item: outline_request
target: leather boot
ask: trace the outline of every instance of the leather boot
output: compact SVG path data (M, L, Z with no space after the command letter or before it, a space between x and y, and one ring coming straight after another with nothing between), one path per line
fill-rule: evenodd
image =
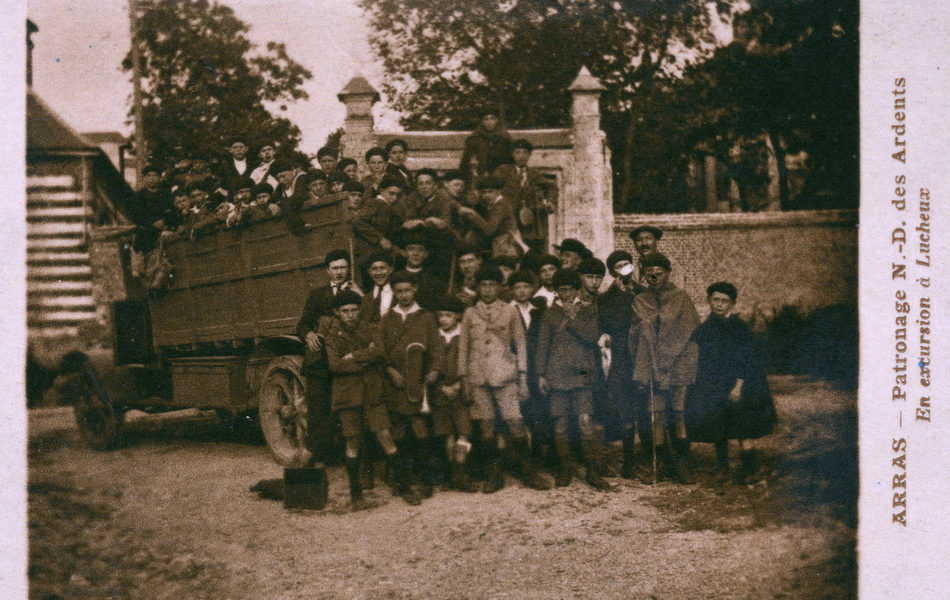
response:
M432 436L427 439L429 439L430 450L429 461L430 468L429 473L429 484L433 486L442 485L448 482L450 462L446 454L446 436Z
M569 441L565 438L555 438L555 447L558 459L557 473L555 479L556 486L561 487L565 487L570 485L573 477L574 467L571 460Z
M413 479L418 485L422 497L427 499L432 497L434 492L432 480L434 479L432 457L428 439L416 439L414 446L414 464Z
M467 474L464 463L458 462L453 462L451 468L452 468L451 483L452 488L458 491L469 493L477 492L480 489L476 482L472 481Z
M345 458L345 465L349 481L350 491L351 506L353 510L361 510L368 507L365 499L363 495L363 490L360 481L360 459L358 458Z
M409 504L415 506L421 504L422 500L421 496L417 490L413 489L411 482L411 467L409 463L409 458L404 450L399 449L395 454L390 456L390 463L395 483L393 494L401 497Z
M636 478L637 457L635 453L635 430L631 428L626 430L622 439L623 449L623 461L621 473L623 478L632 480Z
M673 458L678 472L678 476L674 478L677 483L686 484L690 484L695 483L691 473L690 462L690 441L686 438L674 438L672 441L673 450L674 454Z
M487 480L482 490L485 493L493 493L502 489L505 484L504 475L501 463L501 457L498 449L493 444L489 447L486 447L486 462L488 467Z
M540 490L548 490L553 487L553 483L542 473L530 454L528 439L525 437L510 439L509 447L513 455L513 460L519 465L522 478L525 485L533 489Z
M730 466L728 454L728 440L721 440L716 442L715 443L715 449L717 462L715 478L717 483L726 483L729 478Z
M678 466L675 462L668 444L661 444L656 447L656 454L658 469L657 477L656 481L665 480L669 480L678 481L680 477Z
M603 445L598 437L591 436L582 438L582 447L585 461L586 471L585 480L591 487L603 491L611 490L612 486L601 476L601 472L603 461Z
M740 483L747 485L753 485L761 480L758 476L759 460L758 452L753 449L740 452L740 461L741 467L737 477Z

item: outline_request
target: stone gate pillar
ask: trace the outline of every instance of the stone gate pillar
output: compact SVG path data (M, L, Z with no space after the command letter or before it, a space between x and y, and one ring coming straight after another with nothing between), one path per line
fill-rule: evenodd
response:
M380 98L379 94L363 76L354 76L338 95L338 99L346 106L346 116L343 127L344 131L342 142L345 156L356 159L358 163L358 176L362 177L368 174L363 158L366 151L376 145L372 107Z
M614 229L612 175L609 149L606 143L606 135L601 129L599 99L605 88L584 66L568 90L572 93L572 119L573 163L564 175L566 179L556 215L556 221L551 242L555 244L568 237L576 238L583 242L602 260L614 249Z

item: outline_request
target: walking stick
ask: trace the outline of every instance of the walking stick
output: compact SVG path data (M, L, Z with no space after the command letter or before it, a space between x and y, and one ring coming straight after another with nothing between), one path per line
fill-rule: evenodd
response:
M654 399L654 383L651 375L651 380L649 386L649 404L651 427L652 461L653 480L655 484L658 480L657 451L655 414Z

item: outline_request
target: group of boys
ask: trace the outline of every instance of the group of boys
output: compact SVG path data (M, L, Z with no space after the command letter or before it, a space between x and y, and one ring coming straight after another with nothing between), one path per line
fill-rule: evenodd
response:
M227 157L219 160L204 152L193 153L176 161L166 172L151 164L143 169L142 184L129 205L130 218L136 226L135 251L149 253L160 240L178 237L193 237L218 227L232 228L283 214L294 231L303 226L296 213L304 202L347 192L362 196L363 186L357 180L357 161L340 157L334 147L322 147L316 156L319 167L286 158L278 158L275 143L264 142L258 143L256 160L250 156L250 147L246 138L236 137L228 142Z
M239 227L255 221L282 215L292 232L299 233L307 228L299 213L306 204L343 200L352 230L355 263L362 265L375 250L393 251L408 229L424 229L429 237L430 255L445 257L459 244L474 245L494 258L509 257L513 259L531 251L538 253L547 235L546 224L556 198L556 186L550 185L537 169L527 166L534 146L525 139L513 141L511 156L493 171L477 174L477 181L457 170L441 174L429 168L413 172L407 168L408 144L402 139L392 139L383 147L373 147L364 154L368 175L358 181L358 163L352 158L340 158L336 147L323 147L316 155L318 166L277 155L274 143L259 143L256 160L251 159L248 141L240 137L229 140L227 157L217 162L203 152L181 159L165 172L151 165L143 169L143 184L129 206L130 217L137 226L135 250L146 255L163 239L188 238L223 227ZM444 259L433 266L441 279L449 278L450 260ZM369 285L368 273L363 273L362 283Z
M454 255L456 280L446 288L426 270L426 237L409 238L406 266L397 271L393 254L379 247L364 262L371 288L365 294L351 278L351 253L340 249L327 255L330 283L311 291L296 331L307 347L302 373L306 376L311 464L319 466L332 459L341 436L353 508L367 507L362 490L375 484L371 475L374 458L385 458L394 493L414 505L431 496L436 485L446 484L459 491L492 493L505 486L504 471L509 468L529 487L542 490L569 485L583 464L583 477L594 489L609 490L612 473L604 461L605 434L624 443L623 477L653 483L658 458L661 476L687 482L684 460L690 450L682 420L682 391L696 362L677 335L699 323L688 295L669 281L671 263L655 248L663 232L653 227L641 227L630 233L639 257L617 250L602 263L579 240L567 239L555 246L557 255L491 257L479 247L461 244ZM607 271L615 280L601 292Z

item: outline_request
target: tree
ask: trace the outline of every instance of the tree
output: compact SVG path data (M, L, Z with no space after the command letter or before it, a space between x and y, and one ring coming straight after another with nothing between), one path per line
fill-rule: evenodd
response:
M512 127L551 127L568 125L570 98L565 89L584 65L609 88L604 95L605 127L619 177L620 199L633 194L638 166L633 159L640 119L634 110L651 87L677 78L687 65L710 55L717 45L714 22L731 16L732 2L696 0L519 0L515 2L472 0L463 4L452 0L360 0L374 30L371 41L387 72L382 85L394 108L404 114L403 124L411 128L472 129L488 105L498 111Z
M753 0L749 11L737 17L735 42L686 74L677 93L690 98L701 124L693 129L693 144L701 143L726 163L732 162L729 155L734 146L761 142L767 145L777 164L777 188L782 209L857 207L858 194L858 53L858 0ZM786 153L806 152L811 167L807 187L793 203L785 165ZM740 165L732 165L740 185L744 172Z
M150 158L154 162L166 164L186 153L197 151L220 152L229 137L239 135L280 143L283 154L295 154L301 131L285 117L272 114L271 109L286 110L286 103L308 98L301 86L312 74L288 56L284 44L269 41L263 52L245 36L250 27L236 17L231 9L211 0L137 0L137 42L142 53L144 131ZM131 51L121 65L126 72L132 69Z

